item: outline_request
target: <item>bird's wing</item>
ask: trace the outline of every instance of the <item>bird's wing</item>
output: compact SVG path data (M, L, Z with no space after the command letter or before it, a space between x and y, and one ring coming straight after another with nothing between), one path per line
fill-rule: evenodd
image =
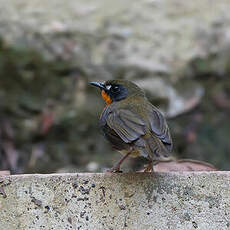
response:
M108 105L102 114L100 121L102 126L106 124L126 143L132 142L136 140L140 137L146 134L147 125L145 121L136 113L130 110L126 109L112 110ZM168 126L164 117L159 110L150 103L146 105L146 110L148 114L150 129L155 137L156 136L160 140L161 140L164 145L168 151L172 151L172 141Z
M172 141L168 126L164 117L160 111L151 104L150 104L146 107L148 107L148 116L151 129L154 135L160 139L168 150L171 151L172 149Z
M101 125L105 124L106 123L111 129L115 131L115 132L125 143L129 143L136 140L141 136L145 134L145 132L146 126L144 121L135 113L129 110L125 109L121 109L113 111L108 108L103 113L101 117Z

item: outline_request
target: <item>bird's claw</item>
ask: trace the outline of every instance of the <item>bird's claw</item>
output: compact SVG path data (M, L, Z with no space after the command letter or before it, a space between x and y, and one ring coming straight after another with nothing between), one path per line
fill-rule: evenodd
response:
M154 170L153 171L153 166L152 162L147 165L145 165L144 172L153 172Z

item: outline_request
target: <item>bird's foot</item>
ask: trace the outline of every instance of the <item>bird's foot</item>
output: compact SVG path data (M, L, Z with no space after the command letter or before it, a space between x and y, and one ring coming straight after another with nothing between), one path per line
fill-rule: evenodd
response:
M143 167L146 167L144 168L144 172L153 172L154 171L153 168L153 163L151 162Z

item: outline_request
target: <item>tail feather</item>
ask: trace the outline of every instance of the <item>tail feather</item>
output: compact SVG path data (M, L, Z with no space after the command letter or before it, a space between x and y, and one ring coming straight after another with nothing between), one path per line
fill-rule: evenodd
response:
M148 152L148 157L153 160L161 160L169 157L170 153L166 146L165 146L163 142L156 137L152 135L151 136L145 139L145 143L147 152Z
M142 137L142 140L137 143L138 144L142 143L141 147L140 145L139 145L141 152L144 157L147 157L155 161L156 160L164 160L164 159L169 157L170 153L168 149L164 144L163 142L153 135L152 135L148 137Z

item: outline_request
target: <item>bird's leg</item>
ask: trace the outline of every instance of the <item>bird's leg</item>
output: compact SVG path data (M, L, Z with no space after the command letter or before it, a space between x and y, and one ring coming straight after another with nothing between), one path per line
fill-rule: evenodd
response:
M149 172L153 171L153 162L151 159L148 164L146 166L144 170L144 172Z
M121 172L120 167L124 160L130 155L131 151L129 151L119 162L114 165L114 167L108 170L107 171L107 172L111 172L115 173L120 172L121 174L122 170Z
M157 164L159 161L155 160L155 161L151 159L149 159L149 163L148 164L144 170L144 172L153 172L154 171L153 166Z

